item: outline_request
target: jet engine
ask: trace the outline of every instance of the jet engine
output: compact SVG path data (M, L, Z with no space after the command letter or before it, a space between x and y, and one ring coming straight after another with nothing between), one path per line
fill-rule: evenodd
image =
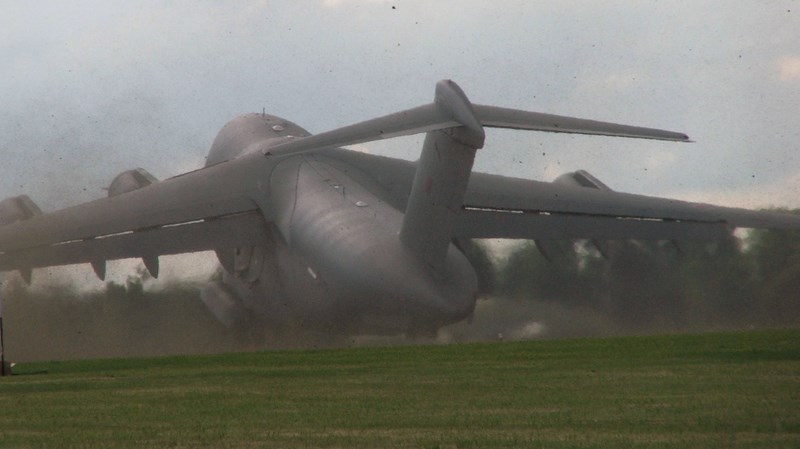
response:
M20 221L27 220L37 215L41 215L43 211L26 195L19 195L21 196L11 197L0 201L0 226L10 225L15 222ZM27 284L31 284L32 272L32 268L19 268L20 274Z
M26 220L42 213L39 207L26 195L19 195L21 196L11 197L0 201L0 226L8 225L17 221Z
M143 168L136 168L136 169L125 171L116 176L108 188L108 196L111 197L125 193L156 183L158 180Z
M562 174L553 181L554 184L569 185L584 188L589 188L601 190L612 191L608 186L585 170L578 170L578 171ZM565 245L561 242L549 240L535 240L536 247L545 258L551 261L556 258L565 251L570 251L574 245ZM602 241L592 240L592 244L600 253L604 258L608 258L608 249L606 244Z

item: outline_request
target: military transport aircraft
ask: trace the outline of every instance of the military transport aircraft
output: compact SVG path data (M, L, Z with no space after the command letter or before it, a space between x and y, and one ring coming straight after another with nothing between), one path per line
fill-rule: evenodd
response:
M622 239L674 240L723 238L735 227L800 229L799 216L721 207L614 192L585 171L568 173L549 183L472 172L474 155L484 144L484 127L653 139L687 142L689 137L681 133L474 104L452 80L437 82L433 103L315 135L280 117L255 113L237 117L222 128L212 145L204 168L158 182L142 168L123 172L111 182L106 198L45 214L25 195L0 201L0 270L18 270L29 284L33 268L88 262L103 280L108 259L141 258L152 276L158 276L160 255L214 250L225 273L221 281L211 282L202 291L201 298L220 323L231 326L254 314L277 326L292 325L341 335L434 333L439 327L467 318L474 310L477 294L476 273L460 249L465 238L535 239L543 244L555 239L590 239L597 242ZM420 160L411 162L347 150L342 146L426 132Z

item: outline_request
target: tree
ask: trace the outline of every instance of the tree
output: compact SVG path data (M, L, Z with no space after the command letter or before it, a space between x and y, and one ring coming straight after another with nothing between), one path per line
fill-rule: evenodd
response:
M747 253L755 268L754 275L759 287L759 319L766 324L791 325L800 324L800 233L796 232L777 230L752 230L747 239L748 247ZM793 213L799 213L796 209Z
M550 259L545 257L534 242L527 242L514 250L503 265L500 275L501 286L500 291L510 296L556 302L567 305L581 305L592 304L596 297L594 293L597 282L597 267L595 262L599 257L596 251L589 249L583 241L576 243L569 241L546 241L545 246Z

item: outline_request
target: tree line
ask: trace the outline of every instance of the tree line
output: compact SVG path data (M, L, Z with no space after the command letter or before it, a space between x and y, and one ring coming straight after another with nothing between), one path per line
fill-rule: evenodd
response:
M566 307L588 307L631 331L659 324L674 328L800 326L800 232L765 230L750 230L742 234L711 242L691 241L603 241L552 241L546 242L548 258L531 242L522 243L502 261L492 263L478 243L465 252L478 268L482 291L506 297L556 303Z

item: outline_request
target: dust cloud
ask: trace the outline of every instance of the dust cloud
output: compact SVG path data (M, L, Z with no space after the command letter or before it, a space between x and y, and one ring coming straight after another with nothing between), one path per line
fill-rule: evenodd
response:
M218 323L200 300L199 284L174 282L153 290L144 290L136 281L127 285L111 284L104 291L81 292L69 285L49 285L35 289L25 287L21 282L12 281L6 289L5 314L5 343L7 359L17 362L36 361L204 354L265 350L415 344L447 344L484 341L508 341L551 338L595 337L662 332L698 331L703 329L674 328L663 324L632 330L588 307L570 307L548 302L506 299L497 297L479 299L473 319L442 328L435 338L409 339L402 336L392 337L365 336L333 340L326 336L294 335L272 336L257 329L258 323L250 330L229 329Z
M515 294L509 291L509 279L501 279L479 299L472 319L441 328L436 337L420 338L363 336L332 338L328 335L273 333L267 324L254 319L246 326L230 329L218 323L200 300L200 289L207 280L174 277L153 284L142 267L124 281L108 281L98 289L86 289L79 280L62 277L40 278L30 288L16 275L9 276L4 283L4 317L6 357L16 362L97 358L116 358L200 354L283 349L414 344L450 344L466 342L495 341L697 332L792 326L800 325L800 308L794 300L786 302L793 306L773 319L758 308L771 311L778 306L767 301L736 301L736 294L750 298L754 290L730 283L731 272L743 279L719 254L710 254L701 266L710 267L700 272L702 282L688 284L674 272L668 278L670 263L646 263L641 251L627 258L620 257L596 266L598 275L589 283L582 277L559 279L558 264L527 265L520 263L524 276L540 288L538 294L524 289ZM564 282L553 282L553 288L541 290L542 282L550 277ZM710 292L722 293L724 300L716 300ZM671 286L660 292L653 284ZM487 278L486 284L491 288L495 281Z
M12 279L5 290L4 324L6 357L15 362L96 358L108 358L225 352L246 349L205 311L196 287L189 284L174 283L156 291L146 291L136 284L123 285L111 284L103 291L81 292L74 286L66 284L52 284L36 288L27 288L19 281Z

